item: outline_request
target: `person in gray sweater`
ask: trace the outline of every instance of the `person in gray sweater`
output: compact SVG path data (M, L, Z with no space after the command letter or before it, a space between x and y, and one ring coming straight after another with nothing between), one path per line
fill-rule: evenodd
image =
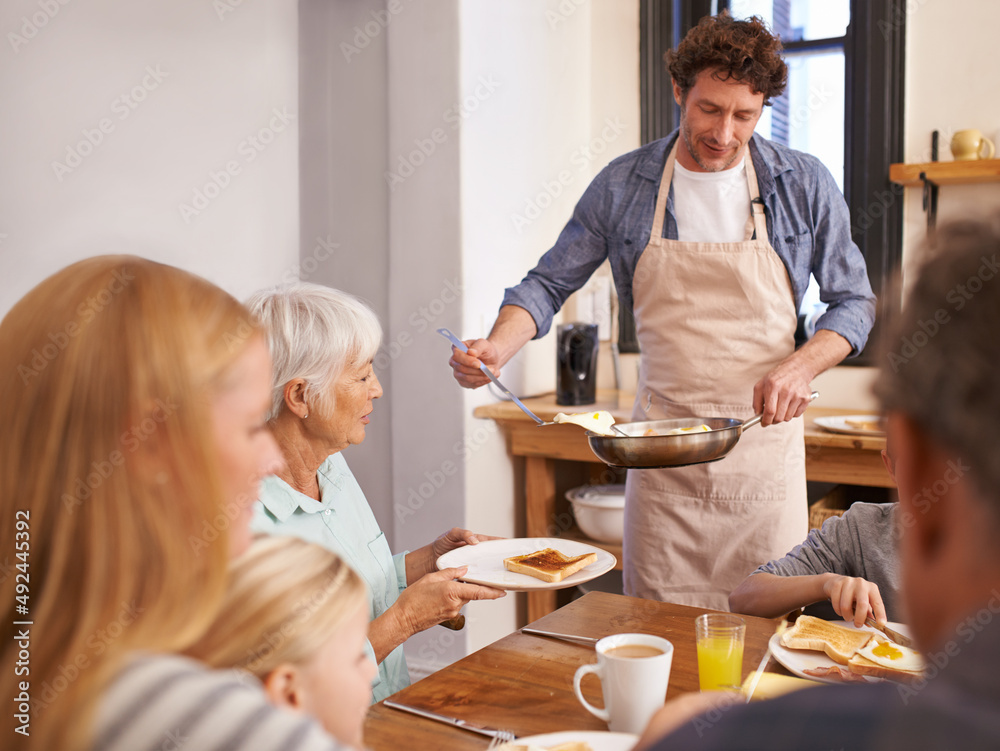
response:
M805 540L782 558L763 564L750 574L729 596L730 609L734 612L772 618L827 599L838 616L861 626L869 615L880 623L902 620L898 595L900 579L896 542L895 503L855 503L841 516L828 519L820 529L811 530ZM895 462L888 443L881 456L889 474L895 483Z

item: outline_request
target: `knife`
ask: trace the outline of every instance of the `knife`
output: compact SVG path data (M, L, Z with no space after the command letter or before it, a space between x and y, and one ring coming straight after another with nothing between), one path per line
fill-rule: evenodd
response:
M915 648L915 644L912 639L884 625L880 625L870 616L865 620L865 625L874 628L882 633L892 641L902 646L910 648Z
M745 703L749 703L765 669L771 657L771 643L769 638L767 648L746 690L746 696ZM779 636L788 628L788 622L783 618L774 634Z
M509 731L482 726L460 719L413 707L386 699L383 704L391 708L467 730L493 738L499 738L506 741L517 739L515 735Z
M599 639L597 638L584 636L565 634L527 627L523 627L519 630L524 634L548 637L575 643L581 643L590 645L594 645Z

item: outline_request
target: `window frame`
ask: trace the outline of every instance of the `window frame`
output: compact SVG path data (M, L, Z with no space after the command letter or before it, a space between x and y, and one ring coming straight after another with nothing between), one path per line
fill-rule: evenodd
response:
M851 20L844 38L845 70L845 134L844 193L850 211L852 236L865 258L869 278L878 300L877 322L862 353L843 364L874 365L879 333L901 303L893 279L902 259L903 189L889 180L889 165L903 160L906 0L850 0ZM671 82L662 57L704 16L729 7L727 0L640 0L640 66L641 136L643 144L665 137L677 127L680 114L671 94ZM639 352L632 311L619 310L619 347L622 352ZM799 42L789 42L790 51L799 47Z

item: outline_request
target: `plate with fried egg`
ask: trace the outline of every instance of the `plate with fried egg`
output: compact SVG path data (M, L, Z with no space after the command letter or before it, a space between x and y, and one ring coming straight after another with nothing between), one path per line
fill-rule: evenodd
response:
M872 683L882 682L884 678L853 671L847 666L838 664L823 652L818 651L788 648L781 644L780 634L776 634L770 639L769 646L776 661L796 676L823 683L840 684L845 682ZM878 666L897 671L908 671L918 676L925 666L923 656L915 650L892 642L880 632L867 626L857 627L850 621L830 621L844 628L871 633L873 638L856 651L854 656L863 658L862 662L867 661L869 672L878 672ZM911 636L907 625L891 622L888 626L904 636ZM829 671L829 675L820 675L824 670Z

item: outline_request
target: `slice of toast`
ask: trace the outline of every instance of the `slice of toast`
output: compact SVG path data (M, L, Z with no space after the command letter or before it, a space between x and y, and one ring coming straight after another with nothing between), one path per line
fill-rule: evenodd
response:
M597 555L593 553L572 557L567 557L553 548L546 549L525 555L506 558L503 561L505 568L510 571L528 575L549 583L557 583L576 572L597 561Z
M859 654L854 654L848 662L848 668L852 674L877 677L904 683L913 683L925 678L923 671L914 671L894 669L886 666L880 665Z
M821 651L837 663L847 665L851 657L872 638L871 632L846 628L815 617L803 615L798 618L794 626L783 633L780 638L781 644L790 649Z
M555 746L543 747L516 742L506 743L496 747L496 751L593 751L593 747L589 744L581 741L562 743Z
M845 419L845 423L850 427L856 429L877 432L884 432L885 428L882 418L874 417L863 418Z
M580 741L573 741L565 743L561 743L555 746L551 746L547 748L547 751L593 751L593 747L588 743Z

